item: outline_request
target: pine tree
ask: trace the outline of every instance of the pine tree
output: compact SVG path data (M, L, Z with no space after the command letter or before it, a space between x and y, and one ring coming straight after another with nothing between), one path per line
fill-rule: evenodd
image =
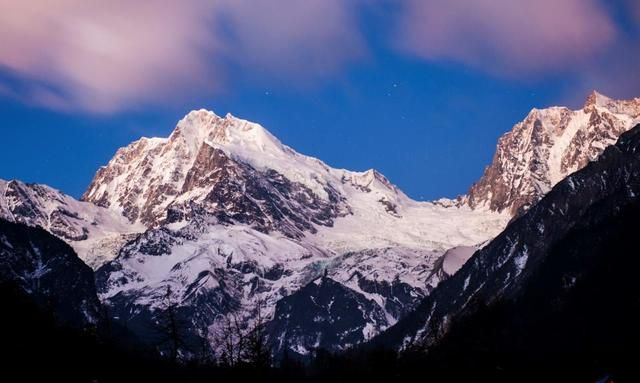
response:
M184 334L186 328L184 321L179 318L177 312L177 306L173 301L171 287L167 285L167 290L162 304L162 308L159 317L158 315L157 329L160 334L160 346L163 348L168 348L168 358L173 363L177 362L180 351L188 349Z
M245 337L246 340L243 352L243 361L251 367L259 369L266 369L270 367L272 362L270 352L267 344L266 331L266 322L263 311L263 302L258 302L258 303L254 312L254 320L249 329Z

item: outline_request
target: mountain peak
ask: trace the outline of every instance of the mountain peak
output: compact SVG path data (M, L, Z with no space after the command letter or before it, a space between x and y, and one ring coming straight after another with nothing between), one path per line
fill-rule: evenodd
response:
M198 116L219 117L214 111L203 108L199 108L201 109L196 109L192 110L185 115L185 118Z
M612 99L602 94L595 90L593 90L587 98L585 102L584 107L585 108L592 106L604 106L612 101Z
M569 174L583 167L589 162L595 160L607 146L613 144L620 135L631 128L640 118L640 99L624 100L615 100L594 91L587 98L584 109L572 110L562 107L552 107L544 109L533 109L523 121L515 125L513 129L500 138L497 150L491 165L486 169L484 175L470 190L467 200L472 208L483 206L498 212L507 211L513 215L518 215L536 202L558 182Z
M229 113L222 117L206 109L192 110L182 119L178 123L176 128L169 138L171 142L182 141L190 145L193 151L198 150L203 143L215 146L220 145L232 152L242 152L248 150L262 152L279 152L283 150L283 146L280 141L260 125L236 117Z

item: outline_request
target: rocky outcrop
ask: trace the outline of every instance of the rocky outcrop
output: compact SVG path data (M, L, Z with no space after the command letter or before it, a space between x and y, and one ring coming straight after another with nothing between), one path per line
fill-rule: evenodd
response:
M375 302L335 281L327 277L320 277L294 293L280 300L276 306L274 319L267 324L266 329L273 354L278 358L286 353L308 358L314 351L321 349L334 352L347 349L368 339L388 325L385 314Z
M640 99L626 100L613 100L595 92L590 96L582 109L573 111L563 107L556 107L532 110L523 122L519 123L509 132L500 138L492 163L485 171L481 178L461 200L473 208L484 208L517 216L537 202L559 181L597 158L606 147L614 143L621 134L629 129L640 120Z
M68 204L64 195L46 186L33 184L28 185L15 180L13 181L0 181L0 193L1 197L0 208L1 216L6 219L32 226L41 226L60 238L71 241L82 241L88 238L88 226L91 222L83 222L79 212L73 210Z

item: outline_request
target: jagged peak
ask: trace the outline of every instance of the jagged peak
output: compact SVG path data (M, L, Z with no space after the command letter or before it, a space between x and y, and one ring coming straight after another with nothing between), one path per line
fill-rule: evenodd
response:
M390 182L385 176L375 169L374 168L361 172L356 172L346 171L346 174L351 178L351 182L359 187L368 188L378 188L381 184L385 190L387 189L396 193L399 193L397 187ZM374 186L377 184L379 186Z
M219 117L214 111L203 108L199 108L201 109L195 109L188 112L183 119L206 116L207 117Z
M47 185L31 183L24 182L18 179L12 179L8 180L0 179L0 186L24 188L29 187L38 187L47 189L55 192L59 192L59 191Z
M225 146L230 149L234 146L263 152L268 151L283 151L283 146L279 140L259 124L239 118L228 112L223 118L212 111L204 109L190 111L179 123L169 138L170 141L175 141L180 139L198 147L204 143Z
M587 97L583 105L582 109L589 109L593 106L605 107L605 108L617 103L627 103L635 101L633 100L615 100L595 90L593 90ZM570 111L570 109L565 106L551 106L543 108L532 108L525 118L525 121L535 119L537 119L563 111Z
M589 95L586 100L583 108L587 108L591 106L604 106L613 101L612 99L607 96L604 95L595 90L593 90Z
M372 168L366 171L365 174L373 180L377 180L386 186L392 189L394 188L390 181L381 173L377 170Z
M364 172L364 176L365 175L373 179L374 178L378 178L383 177L381 178L385 179L383 175L375 169L374 168L370 168Z

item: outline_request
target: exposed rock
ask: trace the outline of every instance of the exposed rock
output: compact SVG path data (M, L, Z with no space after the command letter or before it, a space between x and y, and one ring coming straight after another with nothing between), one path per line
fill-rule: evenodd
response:
M364 296L327 277L320 277L305 286L293 294L284 298L277 303L274 318L267 326L267 332L274 355L281 356L286 352L302 356L306 356L318 349L333 351L343 350L370 338L388 325L384 313L374 301L369 300Z
M558 182L568 175L584 167L587 163L596 159L606 147L614 143L619 136L640 121L640 99L626 100L613 100L594 92L589 97L583 109L572 111L563 107L555 107L540 110L534 108L523 122L517 124L512 130L500 138L494 158L482 177L462 199L463 203L475 208L485 208L500 212L505 211L516 217L537 202Z

